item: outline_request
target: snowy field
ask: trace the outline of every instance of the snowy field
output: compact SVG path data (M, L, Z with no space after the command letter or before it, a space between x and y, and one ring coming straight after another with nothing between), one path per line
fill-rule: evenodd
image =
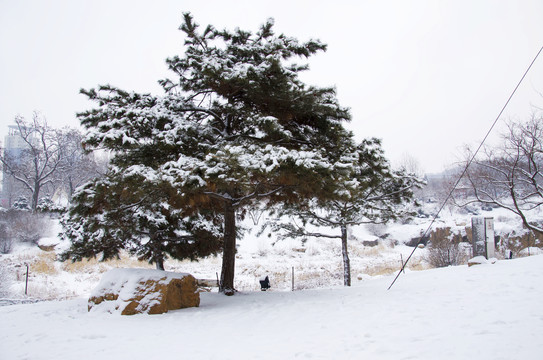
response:
M386 290L393 278L389 275L358 282L351 288L335 288L289 292L242 292L230 298L216 293L202 293L201 307L174 311L165 314L125 316L87 312L86 298L0 307L0 359L146 359L396 359L543 359L543 280L543 256L539 255L472 267L462 266L420 271L409 271L401 277L391 290Z

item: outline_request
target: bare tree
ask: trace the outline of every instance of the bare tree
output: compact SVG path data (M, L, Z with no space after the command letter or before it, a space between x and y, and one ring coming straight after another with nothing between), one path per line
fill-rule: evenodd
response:
M525 227L543 235L543 227L529 218L530 212L540 206L543 202L543 116L533 116L530 120L524 123L510 123L507 130L503 135L503 144L499 147L485 148L484 155L473 162L466 174L466 183L473 192L474 199L462 205L472 202L478 202L507 209L516 214L521 218Z
M413 156L409 153L405 152L399 161L398 165L399 169L404 171L405 173L412 174L420 178L424 178L424 170L421 166L419 161Z
M32 194L31 207L32 211L36 211L38 203L40 192L44 187L53 181L53 175L59 166L61 159L58 132L51 128L47 123L46 119L38 113L34 113L32 121L28 122L21 116L16 117L15 120L23 146L19 151L5 151L0 156L0 161L4 169L5 173L23 185Z
M56 178L58 178L59 184L66 192L69 201L71 201L73 195L76 188L92 178L99 176L99 170L100 166L95 160L94 153L86 153L82 146L83 136L79 130L71 128L63 128L59 133L60 138L59 145L60 154L62 159L57 171Z
M453 166L439 174L432 175L428 175L425 177L427 184L420 193L421 198L428 202L434 202L438 204L445 204L445 207L452 216L454 210L459 206L456 202L465 202L467 197L471 193L470 189L464 186L458 186L453 190L455 183L462 172L463 168L457 166Z

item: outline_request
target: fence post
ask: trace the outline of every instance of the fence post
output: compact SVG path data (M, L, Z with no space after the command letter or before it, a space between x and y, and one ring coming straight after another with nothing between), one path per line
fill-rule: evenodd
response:
M26 274L25 292L25 296L27 295L28 283L29 271L29 267L28 263L25 263L27 269Z

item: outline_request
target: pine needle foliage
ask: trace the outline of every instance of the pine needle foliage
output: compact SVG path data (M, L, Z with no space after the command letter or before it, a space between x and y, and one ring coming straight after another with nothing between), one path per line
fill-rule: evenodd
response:
M298 76L309 67L305 64L296 64L295 59L304 59L326 49L326 45L314 39L305 42L274 32L272 19L266 21L257 32L241 30L217 30L211 24L202 30L187 12L179 29L185 34L184 55L167 58L167 65L174 75L169 79L159 80L165 94L158 96L128 92L109 85L83 91L98 107L78 115L88 134L84 142L89 150L105 148L114 153L111 172L104 184L96 182L80 193L78 202L83 208L74 207L66 223L79 223L78 217L90 210L107 209L93 222L99 225L99 217L110 212L113 220L100 233L111 233L111 248L101 252L114 255L137 232L148 233L152 227L144 221L129 220L133 203L144 207L150 214L163 214L167 205L169 231L180 226L184 232L193 233L195 220L211 235L201 246L210 251L214 246L204 244L223 244L223 260L220 289L229 295L234 293L234 279L237 227L236 222L257 201L271 205L279 203L295 203L304 198L324 196L330 192L322 189L334 186L330 179L333 162L338 161L353 143L353 135L342 126L344 122L350 120L349 110L339 105L334 88L323 88L305 85ZM87 257L108 246L103 246L80 254ZM156 258L152 251L140 252L148 259ZM83 232L78 230L66 236L76 238ZM141 193L145 201L130 197ZM161 251L176 254L162 245ZM142 175L140 180L131 179L137 174ZM169 191L158 190L164 185ZM151 249L151 244L141 249Z

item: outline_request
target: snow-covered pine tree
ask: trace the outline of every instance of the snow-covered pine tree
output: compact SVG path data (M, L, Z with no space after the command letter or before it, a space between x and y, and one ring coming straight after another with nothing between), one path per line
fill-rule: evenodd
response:
M223 222L223 259L220 288L227 295L233 294L237 229L236 221L254 201L279 202L296 202L305 197L317 197L324 185L329 187L330 165L352 142L352 134L344 129L342 122L349 119L349 111L338 104L334 88L319 88L305 85L297 75L308 67L292 63L294 57L307 57L325 49L325 45L313 40L303 43L286 36L273 34L273 21L269 20L255 33L241 30L219 31L208 25L201 33L190 14L185 14L181 29L186 35L184 56L167 59L169 68L177 75L177 79L160 81L167 94L159 97L125 92L107 85L83 92L99 106L78 116L89 132L84 144L88 148L107 148L115 153L113 164L119 174L136 168L151 177L167 182L176 190L172 207L184 213L221 212Z
M228 294L233 294L236 244L236 217L242 215L244 207L250 206L253 201L264 199L268 202L285 201L297 201L301 197L319 192L324 179L328 177L330 157L335 156L351 139L351 135L342 127L342 122L349 119L349 112L337 103L334 89L307 86L297 77L300 72L309 69L306 65L293 64L295 57L308 57L326 48L325 44L312 40L302 43L293 38L273 33L273 21L269 20L255 33L238 29L219 31L208 25L202 32L189 14L185 14L181 29L186 35L186 56L168 59L169 68L178 75L178 79L161 81L168 93L181 93L191 105L184 109L208 129L207 148L196 168L190 169L185 163L171 162L164 168L173 176L185 177L186 172L199 174L203 181L202 192L214 201L224 214L224 246L221 276L221 290Z
M280 237L311 237L337 239L341 239L344 271L344 286L351 286L350 260L348 250L348 227L368 223L382 223L405 216L409 215L409 209L403 205L413 197L412 188L422 185L422 181L412 174L408 174L404 171L395 171L391 169L382 149L380 140L373 138L363 141L346 152L332 165L334 170L328 180L334 185L323 187L327 194L290 204L279 209L279 215L300 220L286 223L280 222L271 222L272 229L282 233ZM331 233L319 230L311 230L308 225L312 227L339 228L340 233Z
M169 183L146 178L133 167L132 173L122 174L112 172L105 177L81 187L74 197L74 205L62 220L64 230L60 237L71 239L71 247L61 255L62 259L76 261L101 255L101 261L119 257L120 250L124 249L141 259L155 264L157 269L164 270L164 261L167 256L178 260L189 259L194 260L198 258L216 253L221 247L221 234L218 218L209 212L189 213L183 210L188 209L179 205L179 196Z
M63 260L71 259L75 261L100 255L103 260L118 257L120 251L124 249L156 265L158 269L163 269L165 255L177 259L194 259L216 253L221 248L222 240L219 217L202 207L197 211L186 203L187 197L177 191L168 180L161 177L161 166L165 160L179 159L179 153L184 151L190 153L193 146L198 143L189 125L173 129L172 121L183 122L171 112L169 98L158 99L149 95L142 95L124 92L109 86L104 86L98 91L85 92L89 97L100 104L100 108L79 114L82 124L88 129L84 144L87 150L108 148L112 153L110 168L105 177L96 179L79 188L67 215L63 219L63 238L71 239L72 245L62 256Z

